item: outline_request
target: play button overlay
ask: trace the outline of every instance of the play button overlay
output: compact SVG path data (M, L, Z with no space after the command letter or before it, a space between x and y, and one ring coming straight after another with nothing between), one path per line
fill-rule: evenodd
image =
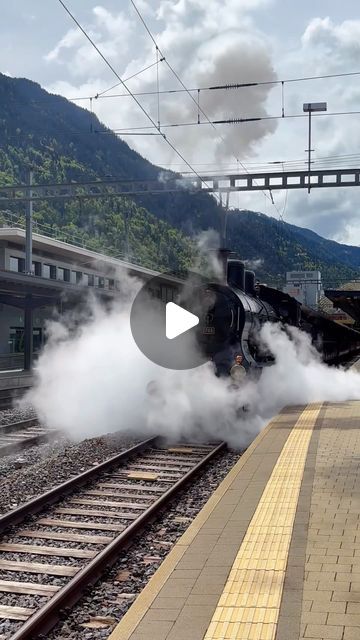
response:
M199 317L176 304L172 302L166 303L166 337L171 340L186 332L199 324Z
M191 287L187 281L186 287L180 280L174 283L174 277L169 274L162 274L151 279L139 290L132 305L130 317L130 324L133 337L139 349L149 360L162 367L175 370L193 369L205 363L209 359L200 351L197 333L200 317L200 311L194 302L188 302L191 298ZM183 296L185 290L188 296Z

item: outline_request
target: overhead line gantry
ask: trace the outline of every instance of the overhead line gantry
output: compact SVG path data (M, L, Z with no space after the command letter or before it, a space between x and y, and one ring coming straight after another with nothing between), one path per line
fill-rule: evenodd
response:
M32 201L75 198L80 199L108 197L129 196L180 192L184 191L212 193L226 193L248 191L268 191L290 189L301 189L310 187L311 189L341 187L352 187L360 185L360 168L348 168L344 169L327 169L307 171L302 170L294 171L228 174L192 176L166 176L160 180L130 180L118 179L91 181L76 183L60 183L32 185L30 194L29 185L17 184L6 186L0 186L0 203L9 203L13 201Z

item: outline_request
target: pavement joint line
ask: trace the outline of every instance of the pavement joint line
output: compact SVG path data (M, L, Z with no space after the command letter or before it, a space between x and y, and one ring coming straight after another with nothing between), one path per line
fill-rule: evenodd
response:
M301 484L311 437L322 406L322 402L306 406L292 429L279 456L253 516L232 567L225 586L203 640L244 640L257 637L261 640L274 640L276 634L289 551ZM271 540L273 553L269 556L269 546L261 538L263 527L267 533L269 525L280 532L280 540L276 544ZM287 486L288 479L294 483L290 495L285 492L274 500L279 480ZM248 547L252 548L251 556L247 551ZM289 529L284 532L285 525Z
M239 473L273 426L283 423L286 407L266 425L252 442L233 467L184 533L177 542L126 613L108 637L108 640L129 640L168 579L202 527L209 518L220 501L237 477Z
M356 520L360 520L358 494L357 489L360 483L360 439L358 427L360 416L359 403L349 402L336 406L332 405L326 413L327 428L321 430L316 460L306 555L310 555L309 572L305 574L304 593L311 604L310 612L303 609L301 619L303 630L302 637L341 638L347 640L360 637L359 593L360 589L360 564L356 553L359 529ZM320 552L317 557L313 547L314 541L321 539L317 544ZM333 524L340 520L343 523L340 528L333 529ZM329 572L335 572L335 580L331 579ZM325 620L315 619L319 615L326 616ZM352 505L347 514L344 506ZM316 563L321 566L319 572ZM350 477L354 478L348 483Z

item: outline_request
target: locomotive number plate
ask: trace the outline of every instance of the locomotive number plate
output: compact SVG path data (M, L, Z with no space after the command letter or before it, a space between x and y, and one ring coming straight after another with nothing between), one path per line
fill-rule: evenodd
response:
M215 327L211 327L211 326L209 327L205 327L203 330L203 334L208 335L214 335L215 333Z

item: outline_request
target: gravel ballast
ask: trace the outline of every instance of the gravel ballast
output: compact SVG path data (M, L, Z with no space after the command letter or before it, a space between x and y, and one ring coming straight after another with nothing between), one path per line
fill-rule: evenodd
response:
M51 640L100 640L108 637L112 629L118 623L174 545L239 458L239 452L225 452L218 455L197 478L195 482L189 485L176 499L168 509L164 509L159 518L147 529L146 533L136 535L130 548L119 555L119 559L112 569L108 570L98 584L88 589L82 598L72 611L64 611L64 619L46 636ZM85 626L90 623L90 627Z
M226 451L219 454L176 499L147 529L145 533L136 535L130 548L119 555L116 565L106 572L99 584L87 590L81 600L72 611L64 611L62 620L46 637L52 640L78 639L85 640L107 638L115 625L119 621L182 534L238 459L240 453ZM30 448L13 455L0 458L0 514L4 513L132 446L137 442L128 435L109 434L73 443L64 435L49 443ZM15 553L11 550L4 554L5 560L38 562L42 560L49 565L59 563L65 566L83 566L89 561L83 558L43 556L29 553ZM45 602L44 596L18 596L2 593L4 605L23 606L39 606ZM0 425L35 417L30 406L28 410L13 409L0 412ZM28 575L27 580L41 584L64 585L69 579L40 573ZM8 638L22 623L0 620L0 637ZM25 577L20 573L5 570L0 572L1 579L21 580ZM43 544L54 548L66 546L62 541L49 540ZM18 544L32 544L32 539L20 536L11 542ZM82 543L80 548L92 550L96 548ZM99 535L99 531L86 530L87 534ZM127 520L117 519L116 523L130 524ZM145 496L138 495L134 500L141 502ZM109 519L101 517L96 521L106 523ZM116 513L110 503L106 510ZM92 517L83 516L83 520L92 522ZM67 519L76 521L75 516L69 515ZM75 544L65 544L75 550ZM4 543L9 538L5 533ZM171 467L168 472L173 475Z
M0 410L0 425L4 425L29 419L36 417L36 413L32 406L28 405L20 408L16 407Z
M113 434L86 439L80 442L72 442L66 436L57 438L54 442L32 447L17 453L0 459L0 515L19 506L34 497L60 484L132 446L138 442L128 436ZM11 421L16 421L14 417Z

